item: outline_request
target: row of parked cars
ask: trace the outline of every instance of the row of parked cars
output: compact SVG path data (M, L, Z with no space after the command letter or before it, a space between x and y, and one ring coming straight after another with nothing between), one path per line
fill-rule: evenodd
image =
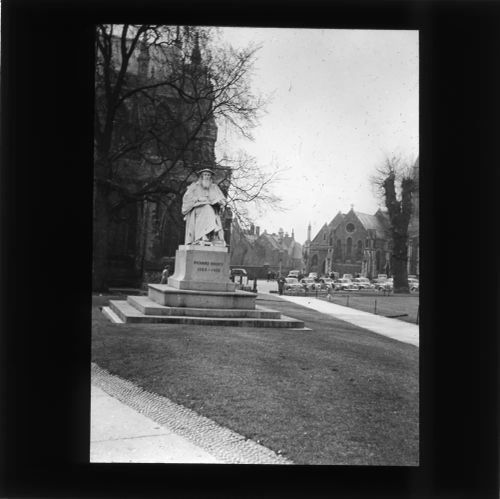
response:
M392 291L393 287L393 279L389 278L385 275L380 275L375 279L371 281L365 277L358 277L354 278L351 274L344 274L342 278L334 279L324 276L319 278L316 273L311 273L306 277L298 279L298 271L291 271L285 279L285 283L284 287L285 291L301 290L310 291L321 290L356 291L365 290ZM408 276L410 291L415 292L419 290L419 282L416 276Z

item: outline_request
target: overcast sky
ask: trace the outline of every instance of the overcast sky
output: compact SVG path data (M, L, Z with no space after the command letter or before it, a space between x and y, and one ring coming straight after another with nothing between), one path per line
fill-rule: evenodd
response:
M265 168L276 165L285 170L275 188L287 212L255 214L257 226L276 233L281 226L287 233L294 229L296 240L303 244L307 236L307 225L311 221L313 235L340 210L345 213L354 205L355 210L373 214L380 205L369 182L370 175L387 154L397 153L414 160L418 155L418 31L345 30L262 28L222 28L222 39L238 48L253 42L263 45L257 55L252 87L262 94L275 94L254 134L254 142L237 139L220 127L217 148L218 160L224 152L243 148Z

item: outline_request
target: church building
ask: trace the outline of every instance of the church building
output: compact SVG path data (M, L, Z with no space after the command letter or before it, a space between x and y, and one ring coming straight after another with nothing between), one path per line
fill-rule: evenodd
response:
M311 223L308 227L308 238L304 245L304 260L307 273L315 272L319 275L327 275L334 271L341 275L345 274L360 275L373 279L380 274L391 275L391 265L392 245L389 216L385 210L380 209L372 215L356 211L351 204L351 210L345 214L338 212L329 224L324 224L315 236L311 240ZM409 275L419 275L419 162L417 158L412 174L416 184L412 202L412 215L408 229L408 257L407 270Z

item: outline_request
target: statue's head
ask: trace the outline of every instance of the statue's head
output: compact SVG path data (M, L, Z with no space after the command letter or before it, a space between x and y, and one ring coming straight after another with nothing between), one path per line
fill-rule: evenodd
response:
M199 177L199 181L203 188L207 188L211 185L213 178L214 173L212 170L208 169L203 169L198 172Z

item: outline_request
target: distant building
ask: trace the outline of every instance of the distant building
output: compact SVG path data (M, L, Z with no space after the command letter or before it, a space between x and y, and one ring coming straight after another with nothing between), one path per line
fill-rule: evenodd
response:
M286 274L291 270L304 270L302 245L295 241L294 232L290 235L281 229L276 233L261 232L259 227L252 225L246 230L241 228L237 222L233 221L231 233L230 258L230 266L235 267L243 267L253 276L264 277L270 272Z
M314 238L311 239L311 225L308 226L308 238L304 245L304 259L307 272L316 272L320 274L328 274L332 272L355 274L360 274L369 278L373 278L382 273L391 275L391 266L392 244L389 218L386 211L380 209L373 215L355 211L353 205L350 211L344 214L339 211L330 223L323 225ZM408 230L409 234L408 247L408 275L419 275L419 194L418 190L419 172L419 162L418 158L413 168L413 176L416 182L416 188L413 198L413 210Z
M332 272L357 274L358 273L371 277L385 272L390 256L387 214L379 210L373 215L357 212L352 208L346 215L339 212L329 224L325 224L319 231L312 241L306 243L308 250L306 272L315 272L319 274L328 274Z

